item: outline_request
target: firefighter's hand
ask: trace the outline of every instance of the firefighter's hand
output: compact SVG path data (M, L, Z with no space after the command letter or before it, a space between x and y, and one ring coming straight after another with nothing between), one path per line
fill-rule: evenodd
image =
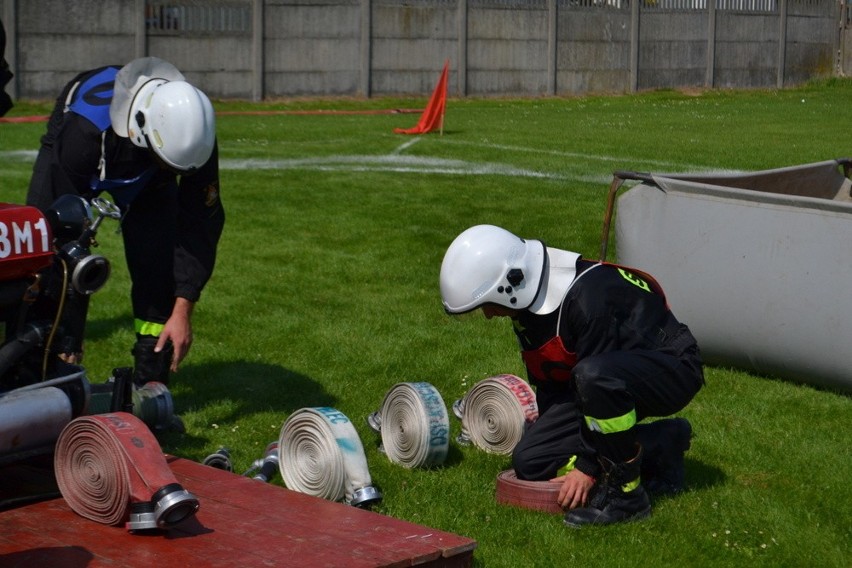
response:
M76 365L81 364L83 359L83 352L77 352L75 353L62 353L57 356L64 362L69 364Z
M594 485L595 479L576 469L574 469L566 474L550 480L556 482L561 482L561 485L557 500L560 506L564 509L571 509L580 507L586 504L589 492Z
M191 322L193 303L183 298L176 298L175 306L170 317L165 324L155 347L155 352L161 351L169 340L173 343L174 350L170 368L171 372L177 372L180 364L189 352L193 340Z

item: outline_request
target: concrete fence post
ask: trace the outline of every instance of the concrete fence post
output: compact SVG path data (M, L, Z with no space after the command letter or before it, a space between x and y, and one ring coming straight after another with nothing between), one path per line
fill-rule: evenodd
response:
M558 7L557 0L548 0L548 54L547 77L547 94L551 96L555 95L557 91L557 60L558 48L557 50L558 34L557 26L558 18Z
M849 17L848 8L848 4L844 1L839 2L838 31L837 45L838 55L837 74L841 77L846 77L847 61L847 37L849 33L847 26L847 21Z
M147 54L147 33L146 10L146 0L135 0L135 10L136 18L134 34L134 48L135 58L145 57Z
M265 31L264 24L264 0L254 0L252 7L252 73L253 78L252 95L252 100L256 102L263 100L264 96L265 71L264 44Z
M833 49L836 56L835 64L831 74L843 77L842 52L842 36L845 18L845 1L838 1L836 5L836 20L838 23L837 32L832 40L834 40Z
M467 47L468 40L467 36L468 24L467 22L468 10L467 0L458 0L457 14L458 36L457 86L457 91L459 96L464 97L467 95Z
M640 37L639 39L640 27L640 0L630 0L631 13L630 34L630 63L629 84L628 88L629 92L636 92L638 89L639 59Z
M777 73L776 86L782 89L784 85L786 58L787 26L787 17L788 7L787 0L778 0L779 22L779 36L777 62Z
M715 77L715 64L716 42L716 0L707 0L708 15L707 24L708 22L707 35L707 57L705 79L705 87L710 88L714 87Z
M372 70L371 65L372 43L372 9L371 0L361 0L361 8L360 23L361 30L360 49L361 66L360 77L360 89L362 96L369 98L371 95L371 74Z

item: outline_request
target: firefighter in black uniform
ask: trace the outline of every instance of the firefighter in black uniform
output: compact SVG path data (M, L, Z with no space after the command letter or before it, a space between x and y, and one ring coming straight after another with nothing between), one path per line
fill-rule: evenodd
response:
M11 80L14 76L11 71L8 63L5 58L6 42L6 32L2 20L0 20L0 117L4 116L14 105L10 96L5 91L5 87Z
M683 488L683 453L689 447L690 425L684 418L670 418L639 425L644 418L670 416L682 410L705 383L698 346L688 329L674 317L658 284L648 274L611 264L587 261L576 253L547 247L539 240L522 239L500 227L481 225L466 230L454 240L444 256L439 283L446 312L456 315L480 308L486 317L503 316L511 318L531 384L535 386L540 415L513 450L513 465L519 479L560 482L559 504L566 509L565 524L576 527L641 519L651 512L645 477L653 477L660 492L676 492Z
M154 380L167 383L170 371L176 371L192 344L191 312L212 272L225 217L219 194L218 150L215 135L215 119L211 103L204 93L189 84L174 66L158 58L148 57L132 61L123 67L109 66L81 73L66 86L58 98L41 143L26 201L45 212L61 194L74 194L90 199L108 191L122 213L121 226L127 264L132 283L131 298L137 338L133 348L135 381L139 384Z

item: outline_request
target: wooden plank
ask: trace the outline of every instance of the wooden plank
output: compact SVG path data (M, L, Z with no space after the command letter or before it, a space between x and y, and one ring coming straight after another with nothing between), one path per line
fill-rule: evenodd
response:
M52 499L0 512L0 567L47 566L127 567L155 565L159 568L179 568L192 564L214 567L235 565L337 567L356 568L424 566L460 568L470 565L476 542L468 538L303 494L182 459L168 456L168 461L179 482L199 499L201 507L196 516L169 530L131 533L123 527L110 527L85 519L74 513L63 499Z
M333 536L341 542L346 542L356 538L360 541L368 541L373 546L394 546L404 542L410 554L416 554L417 562L425 562L440 556L450 556L472 548L476 545L469 539L352 507L345 506L266 484L244 477L233 480L234 475L218 470L209 473L190 465L190 470L203 473L208 481L201 486L205 494L197 494L199 499L205 501L218 501L221 505L242 508L248 511L268 511L270 502L281 490L287 493L288 511L275 511L276 520L286 524L297 534L320 532ZM172 462L174 472L182 472L183 466L193 463L184 461L180 463Z

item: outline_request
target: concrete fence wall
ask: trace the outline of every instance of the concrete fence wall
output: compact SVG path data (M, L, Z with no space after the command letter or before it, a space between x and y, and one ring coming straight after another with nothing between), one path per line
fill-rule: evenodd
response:
M459 96L533 96L635 91L640 89L706 87L783 87L844 71L852 41L846 41L845 9L837 0L171 0L0 0L0 14L8 34L6 56L16 77L6 90L16 98L51 98L79 71L107 64L121 64L138 56L153 55L169 60L212 97L256 100L297 96L352 96L429 95L445 60L450 60L450 93Z

